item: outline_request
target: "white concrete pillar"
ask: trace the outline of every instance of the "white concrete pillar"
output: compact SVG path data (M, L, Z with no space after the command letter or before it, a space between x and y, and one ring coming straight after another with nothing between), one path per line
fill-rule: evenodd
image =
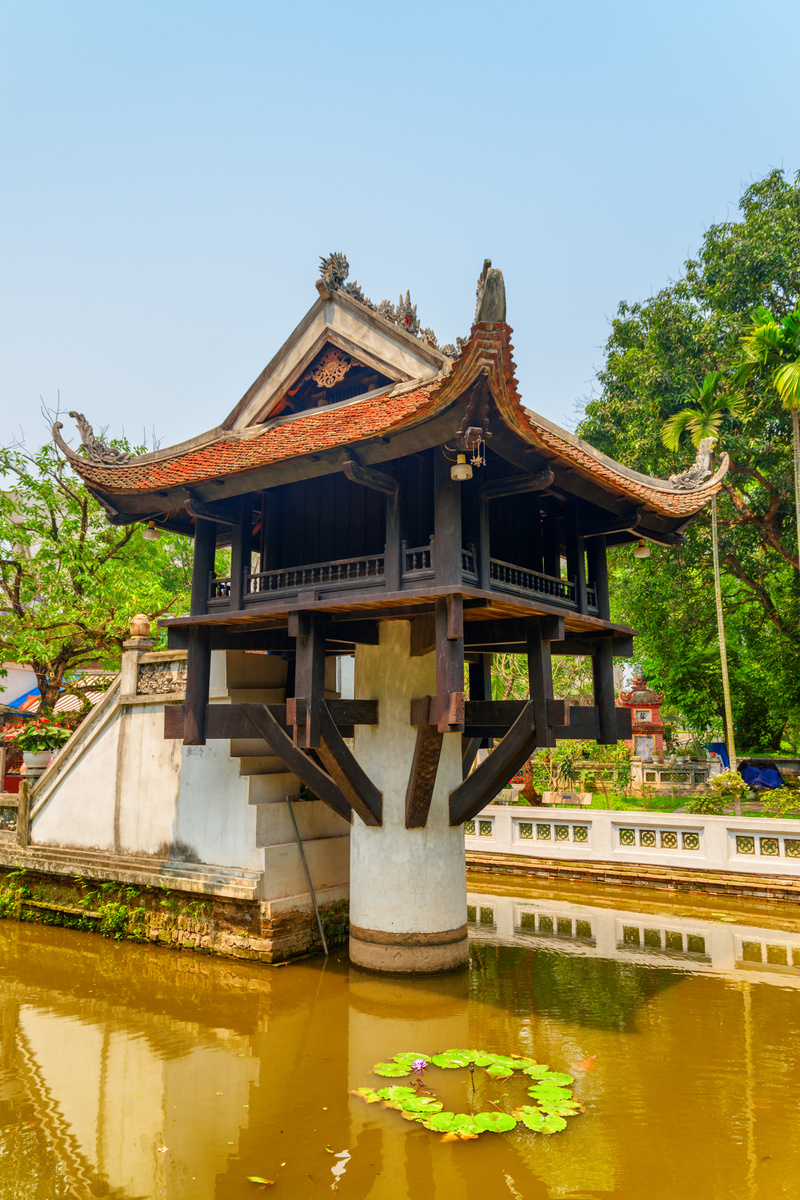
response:
M416 739L416 728L410 724L410 700L436 693L435 652L413 659L409 654L410 624L405 621L382 621L379 646L357 645L355 660L355 697L378 700L378 725L355 727L355 755L383 794L383 824L380 828L368 827L355 814L351 837L350 878L350 959L356 965L388 972L429 973L455 969L467 963L466 882L463 828L449 825L448 794L461 780L461 734L445 734L432 802L425 829L405 829L405 799Z

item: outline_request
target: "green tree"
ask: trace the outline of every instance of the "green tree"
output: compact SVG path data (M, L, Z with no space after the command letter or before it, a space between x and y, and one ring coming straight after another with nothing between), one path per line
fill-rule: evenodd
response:
M719 388L723 377L721 371L706 372L703 383L687 398L687 406L667 419L662 431L662 440L668 449L677 451L683 433L688 432L695 448L707 439L713 444L717 441L720 428L725 412L739 417L744 409L743 397L721 394ZM722 596L717 513L717 496L712 499L712 549L715 601L725 716L726 739L730 763L736 765L736 753ZM737 816L740 812L740 802L737 800Z
M763 306L756 311L750 330L741 339L741 356L737 365L736 378L741 383L757 374L765 376L791 414L792 423L795 512L798 549L800 546L800 308L779 319Z
M599 379L601 392L587 403L577 431L604 452L639 470L662 477L689 464L691 451L679 449L671 459L664 452L661 431L670 418L686 409L686 398L710 372L727 372L736 360L740 341L751 330L753 316L764 306L782 321L800 302L800 176L788 181L780 170L748 187L740 203L740 219L709 227L697 257L687 263L684 275L648 300L620 306L612 326ZM746 414L722 413L717 432L733 463L718 501L720 583L727 631L734 722L742 748L778 747L784 726L797 727L800 714L800 613L798 603L798 558L790 492L792 485L791 417L764 371L749 378ZM654 681L667 692L670 702L700 728L716 726L723 714L721 677L708 660L707 647L716 641L709 594L712 583L711 513L705 511L685 530L686 544L668 553L655 550L646 562L633 560L627 547L612 554L612 596L615 615L642 631L638 653ZM693 680L680 660L702 666L703 679ZM758 703L751 702L755 680L761 690ZM693 603L687 607L679 587L685 586ZM653 596L663 606L654 613Z
M143 540L140 526L111 527L99 505L51 444L32 454L19 446L0 450L0 472L13 483L0 494L0 653L3 659L27 665L35 672L41 694L40 711L52 709L66 679L70 679L76 692L75 675L88 665L117 666L131 616L141 611L155 618L170 609L181 611L188 584L187 540L167 533L154 543Z

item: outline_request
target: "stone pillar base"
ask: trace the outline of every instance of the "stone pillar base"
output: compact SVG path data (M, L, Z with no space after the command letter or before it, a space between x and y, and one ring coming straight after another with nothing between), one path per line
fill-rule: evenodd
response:
M454 971L466 966L468 962L467 924L454 929L430 933L392 933L360 928L350 924L349 953L351 963L359 967L382 972L412 974L427 974Z

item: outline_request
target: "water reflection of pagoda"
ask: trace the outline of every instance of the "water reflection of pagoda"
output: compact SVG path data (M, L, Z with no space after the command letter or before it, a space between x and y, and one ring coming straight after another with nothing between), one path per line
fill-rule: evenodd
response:
M662 762L664 758L664 726L660 721L660 708L664 701L664 693L658 693L647 686L646 678L639 670L633 679L630 692L620 691L620 704L631 709L631 738L624 743L633 750L633 754L645 760L656 758Z

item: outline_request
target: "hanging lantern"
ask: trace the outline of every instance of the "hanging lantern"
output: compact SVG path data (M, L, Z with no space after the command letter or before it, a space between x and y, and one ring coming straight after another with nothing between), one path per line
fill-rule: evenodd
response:
M639 540L633 551L634 556L640 559L646 559L650 557L650 547L644 539L639 539Z
M142 535L145 540L153 541L158 540L161 535L160 531L156 529L155 525L153 520L150 520L144 530Z
M456 462L451 468L451 479L455 481L462 482L471 479L473 474L472 466L466 460L466 455L460 452L457 456Z

